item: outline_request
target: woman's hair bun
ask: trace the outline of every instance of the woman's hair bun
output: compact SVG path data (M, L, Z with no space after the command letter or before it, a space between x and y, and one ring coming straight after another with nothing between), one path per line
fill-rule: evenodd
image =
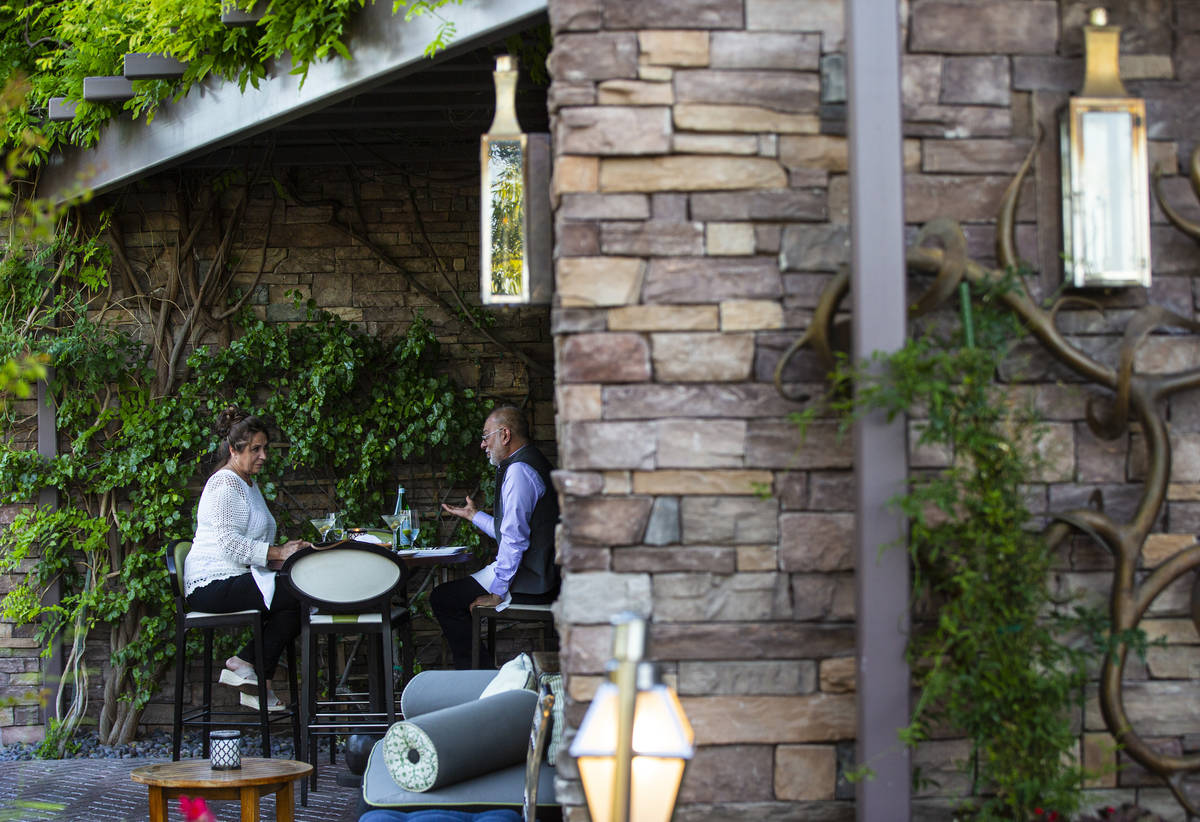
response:
M219 412L216 423L216 433L222 438L228 437L233 426L251 415L247 412L234 406L231 406Z

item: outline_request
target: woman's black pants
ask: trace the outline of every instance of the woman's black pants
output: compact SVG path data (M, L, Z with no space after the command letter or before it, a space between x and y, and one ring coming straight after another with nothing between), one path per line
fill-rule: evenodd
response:
M243 610L258 610L264 614L263 639L264 666L267 680L272 678L284 649L299 635L301 624L299 602L290 586L282 579L277 579L271 606L267 607L252 574L247 573L216 581L195 590L186 599L189 609L214 613L228 613ZM236 655L253 665L254 647L252 638Z

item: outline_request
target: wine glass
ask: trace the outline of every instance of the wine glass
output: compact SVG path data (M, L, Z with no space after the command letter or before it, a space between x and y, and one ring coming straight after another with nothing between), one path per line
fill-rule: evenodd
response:
M417 543L420 531L421 530L417 510L411 510L410 525L410 543L413 548L417 548Z
M331 512L328 516L331 523L329 533L333 540L340 540L345 534L345 526L344 521L345 511Z
M397 513L381 515L382 519L392 532L392 544L393 550L399 549L399 541L397 533L408 521L408 510Z
M412 547L413 543L412 539L413 529L414 512L410 509L406 509L400 513L402 517L400 531L402 544L407 547Z
M319 533L322 542L326 541L328 533L335 526L335 516L332 514L327 514L326 516L318 518L310 518L309 522Z

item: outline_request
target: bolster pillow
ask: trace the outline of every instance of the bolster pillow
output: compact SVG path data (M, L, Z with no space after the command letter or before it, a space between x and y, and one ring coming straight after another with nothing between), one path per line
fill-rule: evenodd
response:
M513 690L475 701L423 714L391 725L383 740L384 761L394 781L406 790L414 792L429 791L525 761L538 694L528 690Z

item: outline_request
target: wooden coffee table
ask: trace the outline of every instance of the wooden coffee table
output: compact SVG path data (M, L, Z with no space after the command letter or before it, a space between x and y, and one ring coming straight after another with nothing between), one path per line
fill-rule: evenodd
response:
M136 767L131 773L131 780L149 786L150 822L167 822L168 800L184 795L209 799L239 799L241 804L241 822L259 822L259 797L272 793L276 794L276 822L293 822L293 782L308 775L312 770L311 764L291 760L244 758L240 770L212 770L210 760L187 760Z

